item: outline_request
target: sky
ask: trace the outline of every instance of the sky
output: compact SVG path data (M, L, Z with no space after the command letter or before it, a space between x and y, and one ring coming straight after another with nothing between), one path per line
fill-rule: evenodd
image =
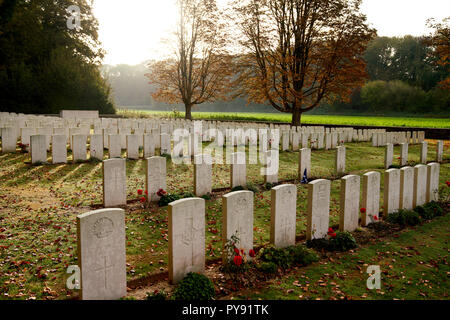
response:
M164 57L164 46L161 41L169 33L175 29L177 17L177 11L174 0L94 0L94 13L99 23L99 39L107 53L104 60L104 64L138 64L149 59L158 59ZM378 30L378 36L400 36L409 35L418 36L431 33L426 27L426 20L431 17L439 21L450 15L450 0L363 0L361 11L366 14L369 24ZM229 0L218 0L219 5L224 5Z

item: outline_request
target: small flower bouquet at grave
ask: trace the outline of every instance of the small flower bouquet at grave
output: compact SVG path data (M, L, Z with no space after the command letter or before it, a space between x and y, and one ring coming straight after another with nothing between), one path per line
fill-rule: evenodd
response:
M20 148L22 153L27 153L29 148L29 144L18 143L19 148Z
M372 223L373 223L377 221L378 221L378 216L372 213L370 213L366 215L370 218L371 222ZM366 214L366 208L361 208L360 210L361 214Z
M144 204L147 203L148 197L148 192L147 190L143 191L142 189L138 189L137 192L139 199L140 202Z
M244 273L249 270L252 264L250 258L255 258L255 251L251 248L247 254L244 249L238 247L240 240L235 233L226 243L224 249L227 255L227 261L224 267L224 272L228 273L233 280L238 280L232 275L236 275Z

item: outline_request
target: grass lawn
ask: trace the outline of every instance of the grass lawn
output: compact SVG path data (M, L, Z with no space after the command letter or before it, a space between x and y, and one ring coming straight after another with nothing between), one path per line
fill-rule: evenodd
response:
M405 299L409 300L426 299L448 299L450 268L448 262L450 223L450 214L433 220L384 239L379 239L376 243L361 247L346 253L334 253L328 258L303 268L298 268L282 277L271 280L267 287L256 291L248 292L235 297L239 299L245 298L269 300L328 299L336 300L347 299L369 300L388 299ZM379 265L381 270L381 289L367 290L366 283L368 276L366 270L369 265Z
M450 118L444 118L394 117L366 116L345 116L323 115L310 115L306 114L302 116L302 124L306 125L310 124L347 125L402 127L435 128L450 128ZM192 112L193 119L218 120L232 120L255 121L286 122L291 123L291 115L278 113L235 113L203 112ZM174 112L154 111L141 111L121 109L117 113L132 117L174 117ZM184 118L184 113L182 112L177 115Z
M11 299L42 298L63 299L73 297L74 293L65 289L66 270L69 265L76 264L76 215L101 207L102 197L102 163L93 162L59 165L32 166L28 164L29 155L16 153L0 155L0 299ZM138 279L167 270L168 248L167 208L160 208L155 205L145 209L139 202L133 202L126 207L127 263L127 277L129 281ZM261 165L247 165L247 180L255 190L254 233L255 247L269 243L270 223L270 191L263 188L263 177L259 174ZM347 173L360 174L373 170L383 172L384 148L374 148L368 143L348 143L347 148ZM214 193L212 200L206 201L206 259L217 259L221 254L221 231L222 205L221 196L229 190ZM167 181L168 191L174 193L193 192L193 165L175 165L168 159L167 170ZM127 161L127 180L128 200L137 199L137 189L145 189L145 160ZM335 179L333 171L335 151L312 151L312 177ZM297 178L298 152L280 152L279 181L293 180ZM304 234L306 227L306 211L307 187L296 182L298 188L297 235ZM213 165L213 188L225 188L229 186L229 167L225 165ZM332 185L330 217L332 226L338 224L340 180L333 180ZM441 186L450 178L450 151L446 145L440 174ZM412 166L419 161L420 146L412 144L409 148L409 158ZM435 141L429 141L428 161L435 159ZM394 148L394 160L400 155L399 147Z

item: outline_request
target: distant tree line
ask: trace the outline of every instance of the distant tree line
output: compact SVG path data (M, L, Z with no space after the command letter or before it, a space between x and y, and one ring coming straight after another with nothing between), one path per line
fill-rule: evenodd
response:
M379 37L372 41L368 47L364 56L367 63L367 69L370 79L363 87L355 90L352 94L350 102L339 102L325 106L330 112L336 112L390 114L400 113L405 114L431 114L450 115L450 90L442 84L450 75L447 65L439 63L439 56L435 54L435 48L432 38L406 36L399 38Z
M101 76L99 68L104 53L98 40L98 24L92 13L91 1L85 0L60 0L56 1L40 0L0 0L0 111L49 114L57 113L62 109L79 109L98 110L102 113L115 113L113 103L109 100L110 88L106 80ZM72 17L72 13L67 10L72 5L77 5L80 10L81 28L68 28L68 19L75 26L75 21Z

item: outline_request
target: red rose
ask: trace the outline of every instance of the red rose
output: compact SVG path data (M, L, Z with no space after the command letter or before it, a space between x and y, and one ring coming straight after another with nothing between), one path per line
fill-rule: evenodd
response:
M378 216L374 216L374 220L378 220Z
M141 203L143 203L147 200L146 199L145 197L141 197L140 200Z
M157 193L158 196L161 197L164 195L168 194L167 193L165 190L161 189L159 189Z
M239 250L236 248L234 248L234 252L238 255L240 254Z
M242 263L242 257L239 255L238 255L234 257L233 261L236 266L240 266Z
M450 181L446 181L446 184L449 188L450 186Z
M143 194L143 190L142 189L138 189L137 193L139 194L137 195L142 195Z
M146 189L145 191L145 195L148 195L148 191Z
M255 258L255 251L252 249L250 249L249 252L249 256L253 258L254 256Z
M333 233L334 231L331 227L328 229L328 233Z
M366 213L366 208L361 208L360 211L362 213Z
M334 238L336 237L336 233L334 233L330 234L331 237Z

